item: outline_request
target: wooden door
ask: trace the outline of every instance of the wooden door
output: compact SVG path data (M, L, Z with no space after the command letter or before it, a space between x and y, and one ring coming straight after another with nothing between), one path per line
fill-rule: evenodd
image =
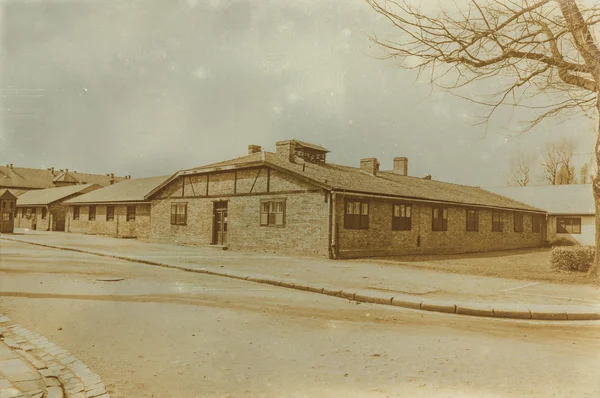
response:
M214 213L213 244L222 245L227 245L227 202L215 202L214 207Z

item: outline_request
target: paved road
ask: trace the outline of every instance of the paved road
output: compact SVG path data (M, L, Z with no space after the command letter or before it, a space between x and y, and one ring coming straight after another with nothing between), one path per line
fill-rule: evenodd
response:
M120 261L72 252L48 249L14 242L0 241L0 312L67 349L100 375L112 397L210 397L214 396L287 397L321 396L336 397L382 397L391 396L432 397L596 397L600 395L600 324L591 322L562 324L462 317L365 304L304 292Z
M107 254L111 256L118 255L148 261L195 268L220 269L254 273L280 278L294 279L305 282L324 283L340 287L364 289L459 302L545 304L568 304L579 303L600 304L600 290L595 286L542 283L512 279L448 273L429 269L417 269L401 266L395 266L367 259L357 260L330 260L314 258L305 258L259 253L217 250L205 247L193 247L162 243L150 243L132 239L117 239L105 236L33 231L7 235L7 239L17 239L22 241Z

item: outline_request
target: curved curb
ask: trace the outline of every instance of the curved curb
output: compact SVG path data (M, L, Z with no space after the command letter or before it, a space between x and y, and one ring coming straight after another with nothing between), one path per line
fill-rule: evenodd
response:
M75 252L156 266L241 280L327 295L346 299L358 302L371 303L434 312L472 316L524 320L569 321L583 321L600 320L600 305L553 305L498 303L494 305L483 303L463 302L457 303L436 299L422 299L418 297L407 295L397 295L369 290L343 288L326 284L319 285L293 279L275 278L271 276L230 270L217 271L213 269L201 268L169 264L123 256L85 250L26 241L0 236L0 239L50 248Z
M32 332L17 324L7 326L3 325L11 320L0 313L0 330L3 336L4 343L19 354L39 372L43 379L46 387L43 397L50 398L110 398L103 383L98 375L94 373L84 364L65 350L50 342L44 337L36 333Z

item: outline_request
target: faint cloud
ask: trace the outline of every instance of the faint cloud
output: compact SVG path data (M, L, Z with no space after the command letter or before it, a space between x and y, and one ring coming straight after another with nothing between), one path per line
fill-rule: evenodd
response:
M282 114L283 110L282 106L277 103L275 103L271 105L271 113L273 117L278 117Z
M299 96L295 93L289 93L286 98L288 102L293 103L297 102L299 98Z
M295 26L294 22L290 21L286 21L288 22L283 23L278 26L277 27L277 31L280 33L290 32L294 32L295 30Z
M210 71L208 68L204 67L200 67L196 69L193 74L196 79L201 80L205 80L210 75Z

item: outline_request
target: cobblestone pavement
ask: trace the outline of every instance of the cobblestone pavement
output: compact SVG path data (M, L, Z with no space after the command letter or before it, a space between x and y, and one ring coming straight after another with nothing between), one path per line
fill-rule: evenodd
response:
M41 398L109 398L104 385L98 375L94 373L83 363L68 352L41 336L24 328L17 324L11 324L9 318L0 314L0 398L20 398L24 397Z

